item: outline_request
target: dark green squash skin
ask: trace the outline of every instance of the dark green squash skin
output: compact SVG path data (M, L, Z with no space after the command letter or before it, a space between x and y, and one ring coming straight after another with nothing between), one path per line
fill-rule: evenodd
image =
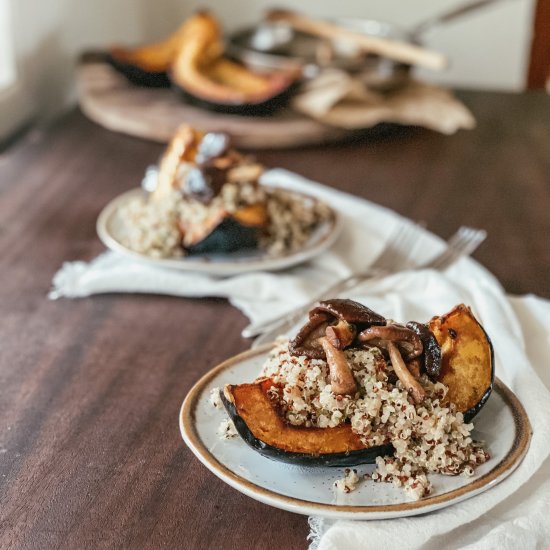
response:
M161 88L170 88L170 81L166 72L148 72L135 65L124 63L118 60L111 55L107 53L105 60L115 69L129 80L133 84L144 87Z
M225 218L222 222L213 229L206 237L196 244L187 248L189 254L225 253L253 249L257 248L259 232L258 228L246 226L231 218Z
M346 453L337 453L314 455L285 451L267 444L255 437L238 413L234 404L227 400L222 390L220 390L220 397L228 414L241 438L253 449L269 459L294 465L303 466L346 467L374 463L377 456L392 455L394 447L390 444L353 451Z
M491 382L488 388L478 403L473 407L463 413L464 421L468 423L476 416L483 407L489 398L492 392L494 384L495 373L495 369L494 350L492 342L487 333L478 321L478 324L481 328L487 340L490 349L491 363Z
M493 372L493 379L491 384L478 403L478 404L471 408L463 414L464 422L468 423L478 414L485 404L489 398L492 392L493 387L494 375L494 370Z
M240 104L211 101L192 94L183 88L172 79L172 89L188 103L207 110L220 113L247 116L270 116L272 115L287 105L290 98L296 89L296 85L292 84L281 92L258 103L246 103Z

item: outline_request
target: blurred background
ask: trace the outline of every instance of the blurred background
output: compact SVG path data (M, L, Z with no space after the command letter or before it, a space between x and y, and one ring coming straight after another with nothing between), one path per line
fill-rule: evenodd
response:
M185 17L200 7L209 7L215 11L226 30L230 31L257 21L265 9L275 4L269 0L232 0L224 2L185 0L116 0L96 0L92 2L81 0L0 0L0 137L4 137L29 117L48 120L75 103L74 70L77 57L82 50L116 43L139 44L162 38L178 27ZM541 86L541 76L529 75L535 24L548 30L550 23L549 0L498 0L493 3L450 23L429 30L423 38L425 44L448 55L452 62L451 67L442 73L422 71L421 76L427 80L459 88L508 91L513 92ZM313 16L366 17L389 21L408 28L431 16L464 3L456 0L418 0L414 2L359 0L341 0L337 3L302 2L295 1L277 2L278 6L294 8Z

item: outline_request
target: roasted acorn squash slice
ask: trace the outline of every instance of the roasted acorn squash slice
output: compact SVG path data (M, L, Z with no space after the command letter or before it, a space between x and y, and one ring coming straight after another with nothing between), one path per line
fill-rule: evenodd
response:
M173 85L190 101L209 109L229 113L252 114L268 114L283 104L288 98L290 88L295 78L287 73L258 74L238 63L223 57L223 44L219 24L209 12L199 12L187 20L184 31L183 44L171 68L170 75Z
M168 71L181 47L185 29L185 22L180 28L166 39L157 43L133 48L114 46L109 50L107 60L111 65L135 84L150 87L170 87L170 82L168 75Z
M186 124L182 124L177 130L170 142L160 161L159 168L157 185L152 195L153 200L157 200L167 196L175 189L177 182L177 174L179 166L183 162L194 162L200 142L204 138L204 133Z
M285 423L268 395L268 391L272 384L270 378L249 384L227 385L221 392L221 398L240 436L253 448L266 457L289 463L316 466L346 466L374 462L376 456L391 452L391 446L365 448L348 423L334 428L309 428L293 426Z
M286 422L267 392L272 384L271 379L260 379L250 384L226 385L220 393L223 403L239 434L246 443L266 457L280 461L302 465L345 466L374 462L377 455L392 454L392 445L365 448L348 423L334 428L309 428L292 426ZM427 324L441 346L442 366L438 379L449 387L446 402L454 402L468 422L482 408L491 393L494 379L494 362L492 345L486 333L467 306L459 305L445 315L434 318Z
M461 304L442 317L435 317L428 323L428 327L433 333L441 347L441 370L437 379L449 388L445 401L455 403L459 411L463 412L466 421L471 420L481 409L489 397L492 390L494 379L494 356L492 344L484 329L476 319L468 306Z
M180 224L183 234L183 246L191 253L225 253L257 247L260 230L267 224L267 213L264 204L257 204L242 208L231 214L221 210L207 222L200 226L193 225L186 227L184 221Z

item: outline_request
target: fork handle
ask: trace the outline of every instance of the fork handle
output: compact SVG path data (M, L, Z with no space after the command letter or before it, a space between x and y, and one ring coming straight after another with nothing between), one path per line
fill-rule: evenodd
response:
M307 313L317 301L336 295L367 278L374 277L380 273L374 270L358 274L353 274L344 279L340 280L304 304L288 312L266 321L255 323L251 323L242 330L242 336L248 338L253 337L266 332L270 332L279 328L281 329L295 322L301 317Z

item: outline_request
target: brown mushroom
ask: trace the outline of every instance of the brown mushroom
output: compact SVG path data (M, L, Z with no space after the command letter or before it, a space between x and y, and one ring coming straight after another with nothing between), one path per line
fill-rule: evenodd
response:
M334 325L335 329L330 331L327 335L331 340L333 345L341 350L350 345L355 337L356 327L363 328L373 325L382 325L386 323L386 319L359 303L348 299L333 299L319 302L309 313L309 320L299 331L295 338L290 341L289 350L292 355L298 356L302 355L316 359L325 359L325 354L322 347L317 341L321 336L325 336L326 328L330 325Z
M423 351L423 345L419 336L413 330L399 325L392 324L384 326L375 326L369 327L362 331L358 336L359 342L368 342L382 348L387 349L387 342L393 342L397 343L405 361L409 361L421 355Z
M416 380L419 380L421 375L421 362L420 358L416 358L406 363L407 368L411 373Z
M424 388L421 385L414 377L408 369L400 353L396 343L390 341L388 344L388 351L393 368L395 372L407 391L412 397L416 403L420 403L425 399L426 395Z
M441 352L441 348L435 336L428 327L427 325L414 321L407 323L407 327L414 331L419 337L422 342L424 350L423 365L424 369L432 379L437 379L441 369L442 357Z
M331 320L329 316L323 313L319 313L310 317L308 322L301 328L293 339L289 343L289 352L295 356L306 356L313 359L325 359L325 354L319 339L325 335L325 331Z
M375 325L386 325L386 319L362 304L349 299L332 299L319 302L315 308L310 311L310 318L319 313L327 314L338 319L347 321L349 323L368 326Z
M329 367L329 375L332 392L337 395L351 395L355 394L357 388L356 383L344 352L334 347L326 337L321 337L319 341L325 353L327 362Z

